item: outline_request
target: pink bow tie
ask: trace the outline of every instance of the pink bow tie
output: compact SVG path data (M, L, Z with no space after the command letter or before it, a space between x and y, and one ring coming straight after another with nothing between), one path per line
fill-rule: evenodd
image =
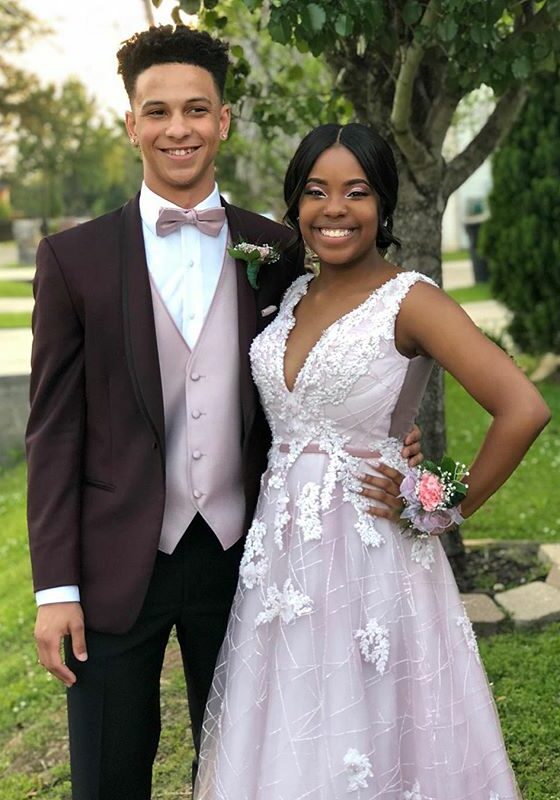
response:
M202 210L190 209L162 208L159 213L156 225L156 232L158 236L166 236L178 229L185 224L190 224L194 225L203 233L215 237L219 234L225 222L226 217L224 207L216 207Z

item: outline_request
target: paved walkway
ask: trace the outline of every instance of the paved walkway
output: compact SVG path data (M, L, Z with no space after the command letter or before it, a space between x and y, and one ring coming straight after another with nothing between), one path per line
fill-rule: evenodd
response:
M0 329L0 376L29 374L31 343L31 332L26 329ZM491 300L472 303L466 303L463 307L475 323L491 334L498 335L505 327L509 318L509 312L498 302ZM458 288L472 285L474 281L471 263L467 261L445 262L443 268L443 282L446 289ZM15 252L3 245L0 248L0 280L33 280L34 268L21 267L9 268L1 265L15 261ZM32 311L33 306L33 298L0 298L0 313Z

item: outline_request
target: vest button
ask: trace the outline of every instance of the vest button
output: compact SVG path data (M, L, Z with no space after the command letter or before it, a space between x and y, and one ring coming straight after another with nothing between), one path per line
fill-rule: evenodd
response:
M196 499L200 499L202 496L202 492L197 489L194 489L193 491L193 495L195 498Z
M200 378L201 377L199 373L193 372L191 375L191 380L196 381L198 381Z
M192 458L196 460L198 460L202 457L202 453L198 450L194 450L192 453Z
M201 412L198 410L193 410L191 413L192 418L197 419L199 419L201 415Z

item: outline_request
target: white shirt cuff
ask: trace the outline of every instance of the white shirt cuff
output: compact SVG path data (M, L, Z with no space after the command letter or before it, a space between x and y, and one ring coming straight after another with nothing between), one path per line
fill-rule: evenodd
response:
M79 587L76 585L71 585L69 586L61 586L38 591L35 594L36 602L37 606L54 603L75 602L80 602L80 596Z

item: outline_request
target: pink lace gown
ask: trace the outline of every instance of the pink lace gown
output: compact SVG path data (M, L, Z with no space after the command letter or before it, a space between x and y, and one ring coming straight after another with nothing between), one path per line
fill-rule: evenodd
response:
M239 583L206 714L196 800L331 800L350 797L360 800L511 800L519 797L504 746L495 708L470 623L439 539L420 544L404 536L395 524L365 514L366 504L356 490L356 474L369 468L363 459L377 457L399 466L400 438L412 422L432 365L427 358L406 359L395 349L394 328L401 301L423 275L408 271L387 282L362 304L327 328L308 356L290 393L284 379L284 356L288 335L294 324L293 308L306 292L310 276L299 277L286 293L277 317L252 344L252 370L274 436L254 521L247 537Z

